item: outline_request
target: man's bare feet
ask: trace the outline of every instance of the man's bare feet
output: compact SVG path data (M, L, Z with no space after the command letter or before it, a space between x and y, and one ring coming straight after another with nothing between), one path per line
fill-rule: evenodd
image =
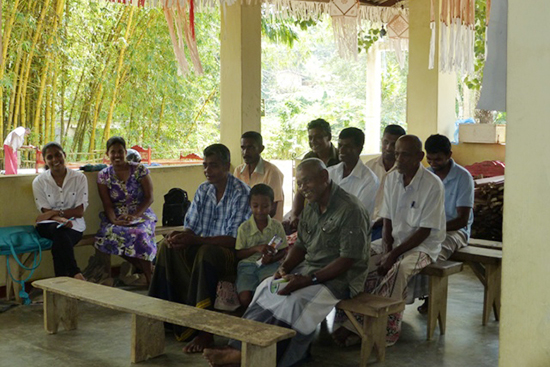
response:
M203 352L204 358L209 362L210 366L214 367L221 366L236 366L240 365L241 359L241 350L235 349L228 347L223 348L216 349L210 348L205 348Z
M76 274L72 277L79 280L87 281L86 280L86 279L83 275L82 273L77 273L79 274Z
M202 331L194 338L183 348L183 352L188 353L201 353L206 348L212 346L214 342L213 335L209 333L203 332Z
M331 334L334 341L337 345L343 347L347 347L358 344L361 340L359 336L342 326L341 326Z

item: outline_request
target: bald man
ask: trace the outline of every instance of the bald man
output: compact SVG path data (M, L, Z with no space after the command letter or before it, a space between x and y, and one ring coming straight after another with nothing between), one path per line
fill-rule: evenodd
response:
M397 140L395 150L396 170L388 175L384 188L384 198L380 213L384 221L382 240L373 242L373 250L376 254L371 259L365 291L371 293L398 300L405 299L408 280L431 263L436 261L441 249L441 244L445 238L444 188L440 179L422 166L421 162L424 156L420 139L413 135L404 135ZM386 341L388 345L393 345L399 338L401 326L402 313L389 315ZM344 344L351 335L350 330L354 330L348 320L344 325L335 332L334 337L338 343Z
M316 327L330 312L340 300L355 295L363 290L367 269L370 246L370 223L367 211L362 203L354 196L347 193L336 184L331 182L324 163L316 158L305 159L298 167L296 175L298 189L308 202L303 212L298 228L298 238L287 257L273 277L266 279L256 290L256 296L243 317L249 319L294 329L298 333L293 339L280 342L277 346L277 367L291 366L306 358L310 344L313 340ZM239 364L241 360L241 342L231 340L227 349L205 349L204 356L213 365ZM285 280L284 288L272 291L271 287L281 280Z

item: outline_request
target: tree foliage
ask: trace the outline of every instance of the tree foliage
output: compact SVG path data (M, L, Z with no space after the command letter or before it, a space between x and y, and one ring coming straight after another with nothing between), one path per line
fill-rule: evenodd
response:
M272 42L265 39L262 45L262 97L265 101L266 116L262 120L262 134L269 147L264 154L273 158L288 159L305 153L308 149L306 125L310 121L320 117L326 119L331 125L334 138L342 128L353 126L364 129L366 118L366 52L360 52L357 62L344 60L338 55L333 36L332 25L328 17L302 30L298 30L297 39L291 48L284 44ZM385 52L384 72L382 78L382 128L391 123L405 124L406 102L406 87L407 69L400 70L393 52ZM359 35L360 51L365 51L380 38L380 30L376 29Z
M195 14L196 37L205 75L178 75L174 54L164 15L160 9L134 8L111 2L82 0L13 0L2 2L4 61L0 68L0 141L15 127L21 125L32 128L31 143L40 146L51 140L61 141L69 152L78 152L81 160L102 156L106 139L113 135L122 135L130 145L152 146L156 158L176 158L181 153L200 152L206 145L219 141L220 23L220 9ZM297 19L278 20L264 5L262 21L263 44L262 63L262 97L265 103L266 115L263 119L263 133L270 147L267 151L271 157L288 158L304 152L307 146L305 126L312 118L323 117L332 123L335 133L347 126L365 127L365 53L361 53L357 62L348 62L338 57L329 19L317 22ZM404 105L403 89L404 75L390 62L383 80L385 102L391 112L382 121L403 121ZM368 31L360 41L364 49L379 37L379 30Z
M13 33L4 35L7 47L7 55L1 80L2 92L2 131L4 135L19 124L33 128L32 142L39 145L55 138L51 131L72 151L91 152L102 149L106 138L114 134L124 136L131 145L136 144L153 147L157 156L176 156L180 150L185 153L199 151L208 142L219 139L219 41L220 19L219 11L196 14L196 34L199 51L205 72L202 76L191 74L185 77L178 76L173 50L162 10L130 7L104 2L91 2L87 0L67 0L60 14L56 14L56 8L65 0L27 0L14 3L3 2L3 17L14 20ZM41 14L45 14L42 33L39 26ZM62 18L61 26L55 29L52 24ZM38 116L38 124L33 126L31 116ZM30 71L27 79L24 69L27 65ZM26 94L25 104L20 103ZM41 93L48 97L39 99ZM196 134L200 127L201 134Z

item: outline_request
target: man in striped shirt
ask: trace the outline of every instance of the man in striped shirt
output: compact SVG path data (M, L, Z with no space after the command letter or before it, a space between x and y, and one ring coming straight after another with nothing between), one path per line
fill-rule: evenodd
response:
M207 309L212 309L215 301L217 284L221 278L235 275L236 265L234 250L239 225L249 218L251 213L248 201L249 187L229 173L230 165L230 152L223 144L213 144L205 149L203 165L206 181L199 186L184 221L184 230L172 232L161 243L158 250L155 270L149 292L150 296ZM192 353L200 352L214 342L211 334L200 332L184 349L184 352ZM176 337L179 341L189 339L197 331L174 326Z

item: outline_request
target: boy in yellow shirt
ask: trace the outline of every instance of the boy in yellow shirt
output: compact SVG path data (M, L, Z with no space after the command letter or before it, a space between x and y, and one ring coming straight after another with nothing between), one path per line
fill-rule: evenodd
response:
M281 223L269 216L274 202L274 192L270 186L263 184L257 184L250 190L249 199L251 210L253 215L239 227L236 242L236 257L241 260L238 265L236 287L241 305L247 307L251 303L254 291L261 281L274 274L280 264L280 260L284 257L285 251L278 251L287 247L285 231Z

